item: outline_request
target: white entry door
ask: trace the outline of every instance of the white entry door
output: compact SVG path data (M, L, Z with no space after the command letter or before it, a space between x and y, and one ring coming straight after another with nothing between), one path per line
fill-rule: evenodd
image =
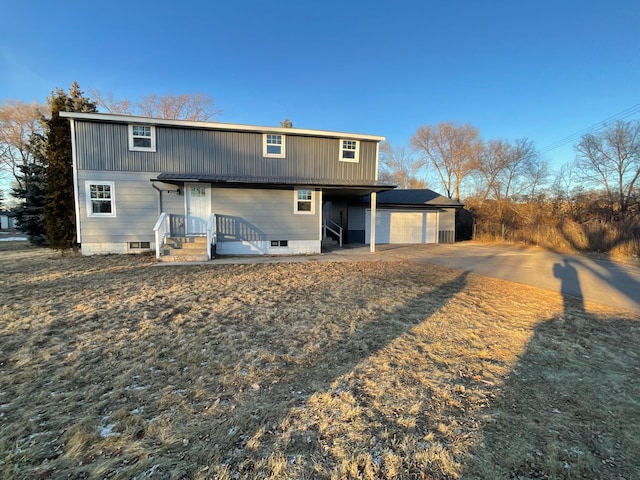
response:
M200 183L187 183L185 186L185 195L187 226L186 231L187 235L202 235L206 234L207 223L211 212L211 195L209 185Z

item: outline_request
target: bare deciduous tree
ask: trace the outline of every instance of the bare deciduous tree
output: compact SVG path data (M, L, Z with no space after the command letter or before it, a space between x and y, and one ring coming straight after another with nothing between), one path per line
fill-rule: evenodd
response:
M36 103L26 103L21 101L9 100L0 105L0 174L8 175L11 181L15 181L20 185L20 175L19 166L28 164L31 160L31 153L29 149L29 141L32 135L41 131L41 118L46 109L43 105Z
M531 141L525 138L517 140L513 143L503 140L491 140L484 145L477 171L482 180L482 198L486 199L490 198L497 201L509 200L519 196L533 196L546 178L548 169L547 163L542 160Z
M99 90L89 89L89 95L100 109L113 114L133 115L133 106L129 99L116 99L113 94L114 93L108 92L107 94L103 95Z
M177 96L173 94L159 95L154 93L141 97L140 101L134 103L127 99L116 99L111 92L105 95L97 90L90 90L90 95L100 109L110 113L119 114L139 115L154 118L187 120L192 121L208 121L223 112L216 107L214 98L203 93L181 94Z
M284 128L293 128L293 124L291 120L287 117L287 118L280 122L280 126Z
M575 165L584 182L604 189L613 214L618 211L625 215L631 205L637 201L636 185L640 176L640 121L619 121L597 133L584 135L575 147L577 154Z
M411 144L421 157L424 166L428 168L432 167L436 172L445 191L449 198L460 199L460 188L463 180L473 172L477 167L481 150L481 143L478 129L469 124L459 125L452 122L444 122L433 126L428 125L419 127L411 139Z
M421 167L420 162L416 161L409 150L403 146L394 146L388 142L383 142L380 146L381 176L383 180L396 185L400 188L404 189L415 188L425 188L425 181L418 178L418 172Z

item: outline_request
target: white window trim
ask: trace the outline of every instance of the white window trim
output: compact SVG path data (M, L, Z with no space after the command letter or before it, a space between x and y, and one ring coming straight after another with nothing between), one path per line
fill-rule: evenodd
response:
M360 140L348 139L339 139L339 160L345 162L355 163L359 163L359 154ZM356 147L355 150L355 155L353 159L344 157L343 154L344 153L343 144L346 141L355 142Z
M129 148L130 151L137 151L156 152L156 131L155 126L133 124L129 124L128 128ZM144 147L134 146L134 142L133 127L136 126L149 127L151 135L150 137L151 141L151 147Z
M86 201L87 217L101 217L103 218L116 217L115 183L112 181L102 181L87 180L85 183L85 197ZM106 185L110 186L111 196L111 213L94 213L90 190L90 185Z
M311 189L306 188L306 189L301 188L299 189L294 189L294 214L307 215L315 215L315 202L316 198L315 191ZM302 211L298 210L298 191L311 191L311 211Z
M286 158L286 137L284 134L274 133L263 133L263 156L271 158ZM275 135L280 136L282 140L281 149L281 153L279 154L268 153L268 146L267 141L268 135Z

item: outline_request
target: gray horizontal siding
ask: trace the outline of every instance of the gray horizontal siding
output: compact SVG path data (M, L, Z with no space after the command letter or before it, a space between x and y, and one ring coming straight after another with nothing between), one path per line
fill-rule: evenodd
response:
M227 189L213 189L212 190L212 211L217 214L218 237L220 241L303 240L319 240L319 217L321 210L319 192L315 193L315 214L294 214L294 194L292 190Z
M147 171L269 177L315 178L374 181L376 172L376 141L360 141L360 161L356 163L339 161L339 139L291 135L286 135L286 158L263 158L263 138L261 133L245 132L233 132L186 128L156 127L156 152L131 152L128 148L128 126L123 124L76 121L76 132L78 141L77 160L79 169L90 170L129 171Z
M158 174L154 172L115 172L93 171L78 171L78 185L80 216L81 242L88 243L115 243L137 241L154 241L153 227L158 218L158 193L152 186L150 180ZM114 181L115 192L116 217L87 217L87 210L85 184L86 180L95 181Z

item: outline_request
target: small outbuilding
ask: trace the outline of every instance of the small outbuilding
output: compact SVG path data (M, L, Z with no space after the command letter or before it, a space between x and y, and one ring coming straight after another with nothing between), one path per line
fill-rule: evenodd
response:
M455 230L455 220L456 210L463 207L462 203L441 195L429 189L397 189L378 193L377 198L376 221L376 243L389 244L453 243L456 237ZM349 215L351 219L362 218L363 222L365 243L370 237L370 200L368 195L362 198L362 205L352 207L353 211ZM356 215L356 209L361 213Z
M15 229L16 227L15 222L15 218L13 213L9 211L0 211L0 230Z

